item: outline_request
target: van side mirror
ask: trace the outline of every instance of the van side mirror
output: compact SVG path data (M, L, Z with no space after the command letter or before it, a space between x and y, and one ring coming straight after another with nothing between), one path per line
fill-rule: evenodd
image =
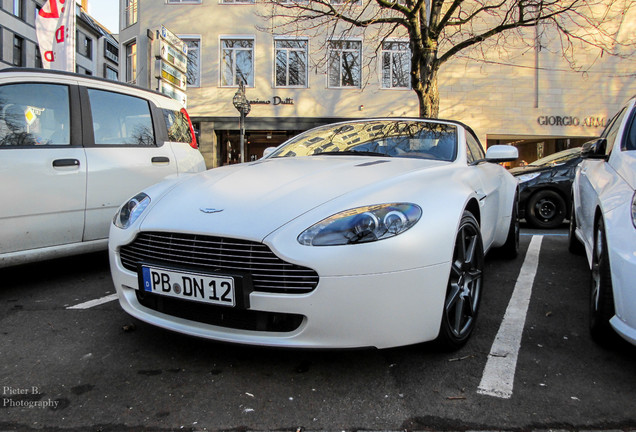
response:
M581 154L582 159L598 159L607 160L608 156L606 155L607 145L607 138L599 138L594 140L586 142L582 147Z

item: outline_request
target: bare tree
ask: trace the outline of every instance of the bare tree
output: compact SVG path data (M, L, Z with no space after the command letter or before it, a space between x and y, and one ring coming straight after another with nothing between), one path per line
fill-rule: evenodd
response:
M563 58L576 70L583 70L592 65L578 65L576 55L579 49L595 51L597 55L623 55L636 45L636 39L619 40L619 35L626 15L634 6L636 0L280 0L272 2L265 0L267 7L260 14L266 23L261 29L277 35L305 34L312 32L328 41L363 35L366 41L372 40L376 43L374 50L376 57L384 44L398 37L408 37L410 52L410 86L418 96L420 117L437 117L439 110L438 74L444 63L459 55L473 60L485 58L495 52L506 53L511 45L535 48L542 34L549 34L556 42Z

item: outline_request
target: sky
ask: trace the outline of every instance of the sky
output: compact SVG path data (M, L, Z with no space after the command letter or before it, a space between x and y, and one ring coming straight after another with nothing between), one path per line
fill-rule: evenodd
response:
M88 0L88 13L95 19L113 33L118 35L119 31L119 0Z

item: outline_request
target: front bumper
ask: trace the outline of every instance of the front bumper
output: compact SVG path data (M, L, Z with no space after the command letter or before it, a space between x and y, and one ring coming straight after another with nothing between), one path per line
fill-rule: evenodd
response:
M138 283L137 274L122 267L117 251L112 247L109 251L112 275L121 306L129 314L145 322L167 329L193 336L228 342L270 346L312 348L338 348L371 347L383 348L406 345L432 340L438 336L449 271L450 262L408 270L386 273L321 277L318 285L312 292L305 294L283 294L252 292L249 300L250 310L287 314L300 314L303 322L293 331L281 332L246 330L218 326L168 315L143 306L139 301L136 294Z
M636 345L636 231L631 220L631 200L613 210L606 215L606 230L616 315L609 322L618 334L632 344Z

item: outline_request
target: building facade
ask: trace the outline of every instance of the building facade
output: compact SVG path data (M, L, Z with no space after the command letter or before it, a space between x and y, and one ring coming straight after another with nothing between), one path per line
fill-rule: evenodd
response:
M258 159L266 147L277 145L287 138L311 127L343 119L388 116L418 116L418 102L408 80L410 56L407 39L397 37L383 44L380 52L374 52L376 41L362 34L334 40L299 29L294 35L279 36L263 31L263 4L248 0L120 0L120 49L126 60L120 62L120 79L156 90L159 82L155 58L159 27L163 25L188 44L187 108L198 130L200 146L209 168L239 161L239 115L232 102L240 81L244 81L251 108L246 121L246 160ZM609 56L594 58L597 54L584 52L581 62L594 65L584 73L574 71L550 45L549 37L543 37L531 51L508 52L504 60L500 54L485 55L477 61L458 56L443 66L439 75L440 117L462 121L474 129L484 144L506 143L516 145L523 159L529 162L556 151L576 146L600 134L606 122L636 90L634 75L636 57L618 58ZM632 37L635 32L636 16L622 21L619 36Z
M0 68L17 67L42 68L42 62L41 55L39 51L35 27L35 17L46 0L0 0ZM115 80L119 80L119 43L116 36L86 13L86 0L83 1L84 7L76 5L76 72Z

